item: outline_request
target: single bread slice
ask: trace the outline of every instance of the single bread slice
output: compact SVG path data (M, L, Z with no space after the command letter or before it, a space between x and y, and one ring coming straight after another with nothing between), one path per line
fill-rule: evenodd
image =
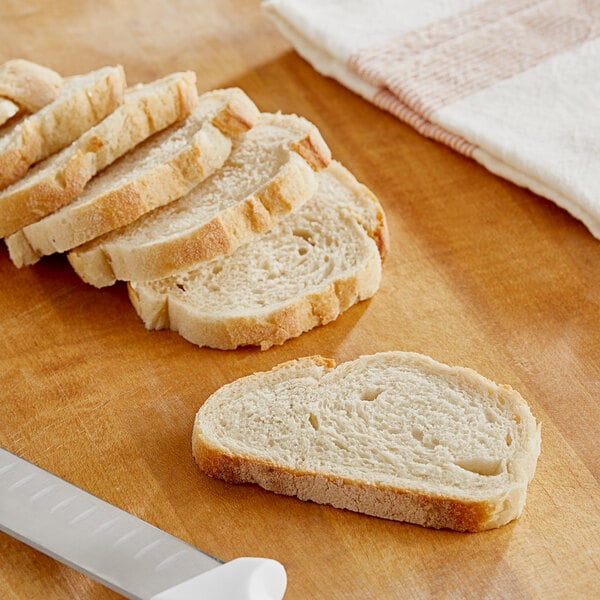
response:
M18 266L37 262L41 256L68 250L115 229L127 225L147 212L181 197L223 165L231 150L232 140L218 128L231 128L231 135L237 135L242 127L250 127L259 112L251 101L240 89L211 91L201 96L194 111L182 124L173 126L143 143L103 171L88 184L83 194L71 203L39 221L24 228L6 239L11 259ZM244 109L234 117L233 110Z
M83 192L85 186L93 176L131 149L155 133L188 116L197 102L196 75L192 72L174 74L149 84L136 86L126 91L125 102L98 124L87 131L71 145L32 168L23 178L0 192L0 237L7 236L55 211Z
M239 248L232 254L204 262L181 274L153 282L129 284L130 298L147 328L171 328L196 345L230 349L245 345L260 345L263 350L318 326L330 322L358 301L371 297L379 287L381 275L381 259L387 245L387 231L384 215L378 200L339 163L333 161L329 167L316 174L318 187L314 197L267 233Z
M5 98L0 98L0 126L4 125L8 121L19 112L19 106L9 100ZM1 136L1 129L0 134Z
M234 483L255 483L270 491L379 517L432 527L474 532L499 527L518 517L524 508L528 483L532 480L540 450L540 430L524 399L510 387L498 385L469 369L444 365L418 353L388 352L361 357L337 366L329 359L310 357L284 363L268 372L257 373L224 386L206 400L196 416L193 434L193 455L204 473Z
M31 113L36 112L57 98L63 82L62 76L48 68L24 59L14 59L3 64L0 68L0 96L10 99Z
M0 135L0 190L21 178L32 165L65 147L103 119L123 102L125 90L125 75L121 66L103 68L88 74L66 78L56 99L37 112L19 120Z
M311 164L318 168L330 161L330 152L315 126L304 119L293 115L262 114L253 129L237 141L224 167L181 199L145 215L130 225L77 248L69 253L69 259L76 272L87 282L100 287L114 283L116 279L142 281L162 278L191 267L196 263L229 253L246 241L273 228L278 221L310 198L316 189L316 180Z

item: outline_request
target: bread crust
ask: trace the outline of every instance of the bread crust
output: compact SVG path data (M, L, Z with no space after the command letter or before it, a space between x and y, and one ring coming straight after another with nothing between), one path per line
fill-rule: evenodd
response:
M25 122L18 122L21 127L18 141L0 153L0 191L21 178L42 153L42 146L41 133L34 127Z
M62 77L51 69L23 59L14 59L3 64L0 68L0 95L10 99L30 112L36 112L57 98L63 82Z
M91 240L98 236L128 224L147 212L182 196L200 181L222 165L230 151L231 141L209 122L202 127L203 135L195 137L195 144L182 152L168 162L160 164L142 176L119 187L96 197L93 202L74 207L67 226L60 230L51 223L40 221L21 230L22 234L9 236L6 241L11 259L18 267L36 262L44 255L65 251ZM21 263L21 257L27 257L28 262Z
M307 500L380 518L406 522L436 529L450 529L462 532L478 532L497 527L493 517L499 507L487 501L468 501L439 497L408 490L355 482L345 478L334 478L321 474L289 470L263 461L226 454L219 450L203 444L201 439L195 436L193 442L193 453L196 463L206 475L235 484L251 483L278 494L297 497L302 500ZM507 520L516 518L517 513Z
M222 110L217 113L211 122L226 135L233 137L241 135L251 129L258 120L260 112L252 100L239 88L230 88L226 90L231 96L229 101Z
M54 169L44 177L26 186L19 183L15 189L9 188L0 193L0 238L10 235L66 205L83 192L86 185L93 176L140 142L157 132L189 115L197 100L195 74L188 72L170 76L156 83L164 85L153 94L120 106L95 128L94 132L87 132L77 141L72 154L64 164Z
M350 370L355 362L370 358L400 360L405 364L442 377L451 385L466 386L485 394L491 389L497 392L502 401L510 405L516 420L525 422L519 453L512 457L508 470L512 478L504 487L492 488L486 498L476 499L420 490L386 484L378 484L330 475L325 472L297 469L228 449L226 441L211 436L211 417L201 425L203 408L199 410L194 423L192 438L192 453L199 467L208 475L233 483L253 483L274 492L383 518L408 522L432 528L445 528L466 532L477 532L502 526L520 516L525 504L527 485L533 477L540 448L540 429L521 396L509 386L496 384L469 368L448 366L423 355L410 352L385 352L372 357L364 356L339 366ZM287 371L293 374L309 375L311 367L321 367L324 375L336 367L335 362L320 356L311 356L285 362L266 372L255 373L232 383L236 386L235 403L239 403L239 386L252 390L254 398L263 377L268 376L267 386L280 381L288 381ZM223 410L228 398L220 395L219 410Z
M308 135L290 145L291 149L295 151L307 161L314 171L318 171L328 166L331 161L331 151L317 129L315 128L310 131Z
M11 193L7 194L0 192L0 237L5 237L57 210L83 191L86 184L95 173L93 157L88 153L77 152L67 164L55 176L46 178L31 187L18 189Z
M123 102L125 89L125 76L122 66L106 68L104 73L84 88L64 97L60 96L41 110L15 124L5 135L10 139L0 155L0 190L20 179L33 164L60 150L82 135L86 131L103 119ZM61 126L54 126L58 120Z

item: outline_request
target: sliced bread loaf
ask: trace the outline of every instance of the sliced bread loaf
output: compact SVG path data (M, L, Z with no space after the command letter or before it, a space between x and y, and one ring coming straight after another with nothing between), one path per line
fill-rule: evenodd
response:
M540 448L540 430L524 399L510 387L499 385L466 368L448 366L416 353L388 352L358 358L335 367L334 361L315 356L287 362L271 370L239 379L215 392L198 411L193 432L193 454L200 468L209 475L235 483L255 483L271 491L376 516L436 528L448 528L460 531L477 531L499 527L520 516L525 504L527 486L533 477Z
M237 135L241 127L250 127L258 115L258 111L250 99L241 90L235 89L211 91L201 96L194 111L182 124L173 126L143 143L104 170L87 185L82 195L56 212L6 238L11 258L17 266L34 263L42 256L71 249L115 229L127 225L147 212L181 197L223 165L231 150L231 139L218 128L232 127L232 135ZM241 110L240 114L232 116L233 110Z
M0 192L0 237L7 236L55 211L83 192L84 187L93 176L131 149L155 133L188 116L197 102L196 75L192 72L174 74L149 84L136 86L126 91L124 103L97 125L87 131L69 146L30 169L24 177Z
M316 189L316 179L310 164L318 167L330 161L329 150L315 126L304 119L293 115L276 115L262 114L253 129L237 141L223 168L179 200L147 214L130 225L95 240L70 252L69 259L76 272L87 282L100 287L114 283L115 279L141 281L162 278L191 267L196 263L229 253L252 237L269 230L283 217L309 199ZM303 156L290 148L298 149Z
M62 76L48 68L24 59L13 59L0 66L0 95L11 100L31 113L36 112L57 98L63 82Z
M14 123L0 134L0 190L21 178L32 165L65 147L103 119L123 102L125 90L125 75L121 66L103 68L88 74L66 78L56 99L40 110Z
M175 276L151 282L132 282L129 286L130 298L147 328L172 328L194 344L229 350L244 345L258 345L265 349L334 319L356 302L372 296L380 286L381 260L387 244L387 230L381 206L373 194L338 163L333 162L317 175L318 186L314 197L267 233L239 248L232 254L197 264L194 268Z

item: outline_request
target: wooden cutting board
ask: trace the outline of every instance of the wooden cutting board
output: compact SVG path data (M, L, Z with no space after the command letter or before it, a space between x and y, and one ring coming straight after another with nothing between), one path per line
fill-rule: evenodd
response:
M264 111L298 112L318 125L334 154L380 197L388 216L392 241L380 292L333 323L264 353L254 348L230 352L199 349L171 332L147 332L131 307L123 284L99 291L79 281L63 257L51 257L30 268L14 269L5 248L0 249L0 395L1 399L0 443L10 450L224 560L249 555L270 556L284 563L290 580L286 599L479 598L597 598L600 569L600 342L600 245L581 224L551 203L498 178L445 147L417 135L413 130L310 68L260 14L257 1L130 1L3 0L0 6L0 62L20 56L41 62L67 75L121 62L131 83L150 80L176 70L197 70L200 90L235 85L242 87ZM233 486L205 477L195 466L190 453L190 435L195 412L211 392L233 379L302 355L320 353L342 362L360 354L392 349L420 351L444 362L472 367L491 379L512 385L522 393L543 425L543 449L522 519L501 529L480 534L461 534L390 522L270 494L254 486ZM8 537L0 535L0 591L4 599L113 598L114 593Z

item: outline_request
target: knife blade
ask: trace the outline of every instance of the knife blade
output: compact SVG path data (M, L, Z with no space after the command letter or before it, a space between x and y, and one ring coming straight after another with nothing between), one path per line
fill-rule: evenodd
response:
M200 550L0 447L0 530L96 580L124 596L135 600L240 599L280 600L285 592L286 576L284 566L271 559L242 557L226 563Z

